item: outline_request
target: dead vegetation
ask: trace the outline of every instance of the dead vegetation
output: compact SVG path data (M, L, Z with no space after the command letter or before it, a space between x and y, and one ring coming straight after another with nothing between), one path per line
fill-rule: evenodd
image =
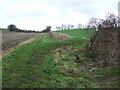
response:
M50 32L50 37L52 37L59 41L66 40L74 37L64 34L63 34L56 32Z
M89 85L94 85L91 87L97 87L104 88L113 87L111 83L119 80L119 76L117 76L118 74L116 76L116 72L115 75L110 71L111 69L111 67L107 67L104 69L96 67L96 66L98 62L92 60L92 58L89 58L85 56L81 56L83 55L83 52L79 52L82 54L75 54L78 52L71 49L74 47L70 46L67 46L69 47L64 47L58 48L51 52L54 53L54 60L53 60L56 65L56 66L63 74L64 75L68 77L69 77L70 80L75 80L81 78L85 80L82 81L78 81L80 82L75 84L82 85L83 85L87 88L92 86ZM68 54L71 52L73 52L73 55ZM117 85L114 87L118 87ZM79 59L76 58L80 57L79 58ZM87 79L87 83L86 81Z
M106 18L106 20L101 20L103 21L97 22L99 23L97 27L98 29L99 30L95 33L96 34L92 36L89 43L88 42L87 48L86 50L89 55L94 58L96 58L99 63L98 65L101 67L105 67L114 65L117 66L118 66L119 63L118 58L118 32L120 29L120 28L117 27L118 23L118 18L112 14L108 14ZM93 21L92 23L94 23Z

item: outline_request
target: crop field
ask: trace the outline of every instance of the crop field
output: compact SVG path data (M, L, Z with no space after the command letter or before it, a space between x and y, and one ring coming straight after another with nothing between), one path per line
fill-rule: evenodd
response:
M15 49L7 55L3 57L3 59L2 64L3 62L2 71L2 82L3 88L116 88L120 87L120 82L119 77L120 69L117 67L96 68L94 65L97 63L96 59L90 57L84 53L84 50L88 42L90 37L94 34L95 30L91 30L87 31L83 30L73 30L69 31L58 31L61 33L55 32L51 32L42 34L37 36L33 42L24 45ZM67 34L65 37L65 33ZM59 34L62 33L64 34ZM70 35L72 36L67 36Z
M12 48L22 42L30 39L37 35L36 33L22 33L12 32L6 31L2 31L2 47L3 53L10 48Z

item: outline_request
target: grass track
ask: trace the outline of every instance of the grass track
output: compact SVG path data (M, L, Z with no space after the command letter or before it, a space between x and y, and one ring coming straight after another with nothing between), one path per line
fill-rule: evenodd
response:
M89 36L84 34L83 35L84 38L79 38L79 35L78 37L62 41L55 41L54 37L50 37L49 33L43 34L39 36L37 36L35 40L31 43L18 48L13 51L9 54L3 58L3 87L13 88L17 87L22 88L42 88L46 87L53 88L80 88L88 88L109 87L118 87L120 86L119 81L117 78L118 73L120 73L118 68L116 67L112 67L104 69L97 69L92 66L89 66L96 62L95 60L88 57L81 52L79 50L84 48L87 42L88 42L88 38L91 34L93 34L88 32ZM80 57L82 61L78 63L76 59L75 55L77 55ZM108 70L110 71L111 75L107 74L106 76L107 70ZM72 36L75 36L75 33L71 33ZM110 77L111 81L108 80ZM77 31L76 33L79 31L75 30ZM65 33L65 32L66 31L62 32ZM111 72L113 72L115 73L111 73Z

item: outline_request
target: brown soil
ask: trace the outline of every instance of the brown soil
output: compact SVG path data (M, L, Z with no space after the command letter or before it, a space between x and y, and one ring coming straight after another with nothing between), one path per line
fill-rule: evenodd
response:
M6 51L11 48L13 48L20 43L21 43L34 37L40 33L22 33L18 32L20 33L16 32L4 31L3 30L1 37L2 41L1 39L2 44L1 42L2 50L1 48L2 52L2 53Z
M10 48L2 54L2 57L7 55L8 54L16 48L17 48L25 44L31 43L34 39L34 38L27 40L19 44L12 48Z

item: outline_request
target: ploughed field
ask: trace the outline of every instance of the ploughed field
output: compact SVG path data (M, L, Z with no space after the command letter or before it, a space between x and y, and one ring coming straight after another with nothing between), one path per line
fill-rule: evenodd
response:
M30 39L39 34L40 33L23 33L15 32L5 31L1 31L2 37L2 51L3 53L8 50L8 49L13 48L20 43L24 42L25 41Z

